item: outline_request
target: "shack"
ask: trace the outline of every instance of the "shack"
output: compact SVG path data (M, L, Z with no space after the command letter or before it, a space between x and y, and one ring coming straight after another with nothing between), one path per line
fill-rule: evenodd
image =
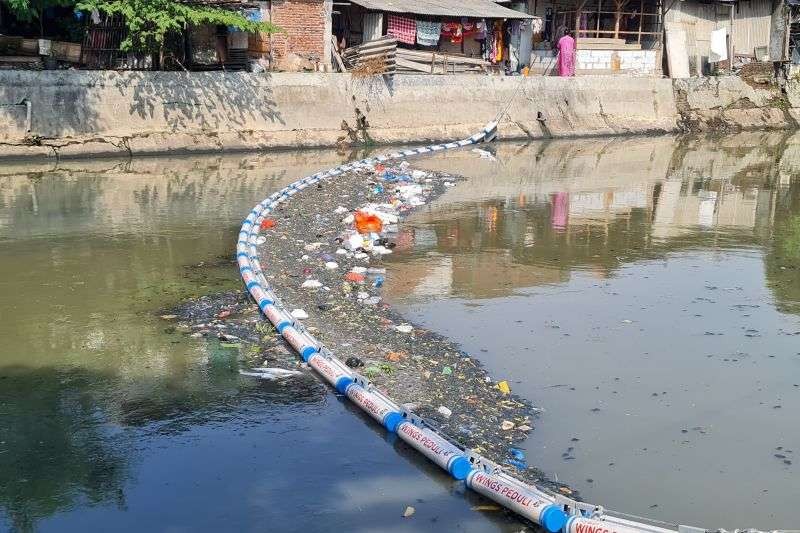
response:
M596 74L660 75L663 52L663 5L661 0L528 0L532 3L531 12L542 17L544 21L542 34L534 35L534 72L548 74L553 70L556 55L555 44L566 29L571 30L576 40L576 75Z
M530 65L532 35L541 25L541 18L528 14L526 4L522 3L518 11L489 0L352 0L336 4L333 14L332 27L338 49L342 50L387 36L394 38L398 44L396 61L399 72L434 73L483 72L491 71L503 73L519 72Z
M664 17L670 61L680 63L685 58L688 71L684 70L683 75L699 76L712 74L757 61L768 61L772 8L772 0L743 0L702 2L697 0L673 1L666 8ZM678 77L679 72L673 72L673 77Z

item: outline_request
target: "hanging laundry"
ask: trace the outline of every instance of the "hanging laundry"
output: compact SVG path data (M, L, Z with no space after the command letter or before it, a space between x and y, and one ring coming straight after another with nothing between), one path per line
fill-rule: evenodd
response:
M450 22L442 23L441 37L449 41L454 44L460 44L463 40L463 31L462 27L460 23Z
M709 62L713 63L728 60L727 39L727 28L723 27L723 28L718 29L711 32Z
M504 58L504 54L503 50L505 45L503 23L497 20L494 24L493 37L494 37L492 62L497 63L501 62Z
M416 21L416 39L418 44L424 46L434 46L438 45L440 37L442 24L439 22L420 20Z
M477 32L477 21L471 21L463 17L461 23L462 29L462 33L463 37L470 37L474 36Z
M544 31L544 26L543 19L538 17L531 20L532 33L535 34L540 34Z
M487 28L486 38L482 42L482 58L487 61L492 61L493 53L493 46L494 42L493 35L490 28Z
M387 35L397 38L398 42L406 44L415 44L417 31L416 24L416 19L399 15L390 15L388 17Z
M474 38L478 40L487 38L487 25L485 20L481 20L476 23L476 29L475 33Z

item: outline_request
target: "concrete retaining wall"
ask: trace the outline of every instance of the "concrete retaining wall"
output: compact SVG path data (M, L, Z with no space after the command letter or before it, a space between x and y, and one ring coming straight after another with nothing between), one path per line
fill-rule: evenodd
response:
M368 143L426 143L464 138L485 124L516 94L500 131L503 139L603 135L676 131L682 121L671 79L600 76L570 78L542 77L428 76L397 76L390 85L382 78L357 79L343 74L288 74L57 71L49 72L4 71L0 73L0 155L23 157L39 155L67 157L91 154L115 155L332 146ZM682 105L708 106L712 91L688 87L705 93L696 103L684 97ZM31 102L30 132L26 116L25 102Z
M176 150L201 150L206 151L327 146L365 142L400 143L451 140L467 136L489 121L519 91L509 112L511 121L502 128L503 137L586 135L670 131L676 126L671 84L668 80L586 78L567 79L466 76L398 76L390 86L383 78L356 79L342 74L154 73L0 71L0 123L6 152L14 146L23 153L57 153L62 156L110 152L161 153ZM33 103L30 138L41 139L42 146L18 146L25 133L25 106L15 105L27 100Z

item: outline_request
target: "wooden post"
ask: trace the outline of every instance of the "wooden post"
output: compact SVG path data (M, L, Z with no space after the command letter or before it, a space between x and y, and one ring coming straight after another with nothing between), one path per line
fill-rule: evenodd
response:
M639 22L639 26L637 38L637 43L641 44L643 21L644 17L643 16L643 12L644 0L640 0Z
M769 60L776 63L788 60L787 54L788 30L788 25L787 8L783 0L773 0L770 31L769 48Z
M600 37L600 23L602 4L602 0L598 0L597 10L597 14L596 27L595 38Z
M730 30L728 38L728 52L729 70L730 74L733 74L734 62L734 47L733 43L734 25L734 7L735 3L731 1L730 7L729 18Z
M574 36L576 43L576 48L580 32L580 27L581 15L582 11L586 4L586 0L580 0L576 3L575 22L575 36Z
M615 40L619 38L620 23L621 15L623 4L623 0L615 0L615 19L614 36Z
M665 51L665 16L666 12L664 8L664 4L663 0L659 0L659 16L658 20L659 34L659 50L657 54L656 66L657 72L663 72L663 62ZM673 6L675 0L673 0Z

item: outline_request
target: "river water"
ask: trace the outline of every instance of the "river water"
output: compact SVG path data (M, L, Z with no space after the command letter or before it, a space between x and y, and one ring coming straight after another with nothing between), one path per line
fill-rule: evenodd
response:
M786 135L749 135L678 143L670 137L494 145L495 158L482 158L469 150L414 162L471 177L407 223L391 262L387 293L417 321L451 336L544 410L527 445L529 461L579 489L588 500L624 511L696 525L796 527L792 505L800 496L794 449L800 450L800 428L795 420L800 402L800 286L797 267L800 256L800 148ZM186 298L240 287L230 252L244 212L284 183L352 157L324 151L266 155L0 166L0 496L0 530L75 531L114 530L435 531L519 531L522 526L504 513L475 511L484 502L384 433L315 379L296 381L290 386L239 376L237 350L176 334L156 315ZM407 504L417 508L411 520L400 517Z
M257 202L296 178L350 159L328 151L242 157L75 162L38 166L0 165L0 509L0 531L331 531L435 531L445 524L466 531L517 531L518 523L502 514L470 511L480 501L401 444L385 440L384 433L314 378L281 385L238 375L238 352L173 332L157 314L189 297L241 287L231 253L243 215ZM418 509L412 521L401 517L407 504Z
M460 341L465 351L477 355L498 379L508 379L514 392L535 402L543 411L526 446L528 461L579 490L586 500L612 509L676 523L708 527L797 528L800 524L792 502L800 501L800 211L800 139L782 134L752 134L710 139L641 138L496 145L483 157L467 150L428 160L422 166L469 175L468 180L407 221L387 279L393 298L412 320Z

